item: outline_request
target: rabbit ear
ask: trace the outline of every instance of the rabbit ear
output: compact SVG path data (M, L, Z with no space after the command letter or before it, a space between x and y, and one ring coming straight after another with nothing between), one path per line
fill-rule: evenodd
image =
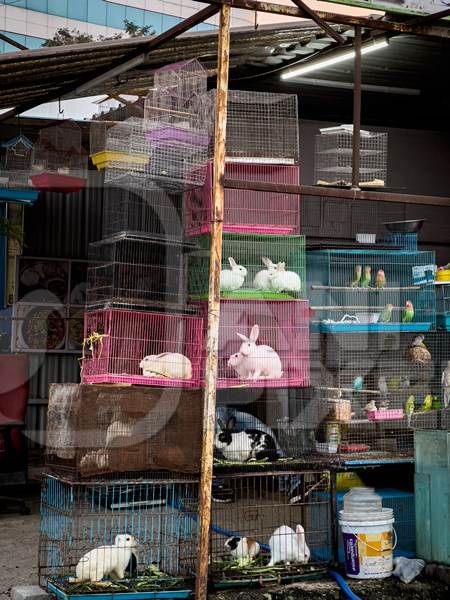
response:
M250 335L250 341L252 342L256 342L257 338L258 340L259 332L259 325L255 324L252 328Z
M272 261L267 257L262 257L261 259L264 265L268 267L272 267L274 266Z
M236 424L236 418L233 416L228 419L226 427L230 431L234 429Z
M250 341L248 337L240 333L236 333L236 334L239 338L245 342L249 342Z
M228 260L231 267L236 267L237 265L233 257L228 257Z
M304 529L301 524L297 524L296 527L296 534L298 543L303 543L305 534Z
M277 270L280 271L284 271L285 269L285 262L279 262L277 265Z

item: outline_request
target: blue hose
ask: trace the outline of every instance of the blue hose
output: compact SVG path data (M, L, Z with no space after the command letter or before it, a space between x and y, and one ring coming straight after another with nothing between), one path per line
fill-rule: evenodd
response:
M353 600L361 600L360 597L353 593L344 579L340 574L333 570L329 570L329 575L336 581L343 592L348 599Z

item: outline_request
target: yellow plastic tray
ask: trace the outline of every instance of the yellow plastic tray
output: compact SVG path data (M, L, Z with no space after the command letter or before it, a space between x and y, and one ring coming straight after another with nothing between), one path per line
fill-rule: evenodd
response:
M118 162L140 164L148 164L148 156L144 155L139 155L129 154L124 152L114 151L104 151L96 153L90 155L91 160L98 170L101 170L107 167L110 162Z

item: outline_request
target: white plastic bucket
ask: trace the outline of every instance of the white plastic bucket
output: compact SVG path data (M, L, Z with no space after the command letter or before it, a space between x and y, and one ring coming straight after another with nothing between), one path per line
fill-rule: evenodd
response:
M343 538L346 573L348 577L359 579L383 578L391 576L393 569L393 551L397 542L393 543L393 536L395 532L393 525L394 521L392 509L382 509L378 511L371 511L364 513L339 511L339 522L342 532Z

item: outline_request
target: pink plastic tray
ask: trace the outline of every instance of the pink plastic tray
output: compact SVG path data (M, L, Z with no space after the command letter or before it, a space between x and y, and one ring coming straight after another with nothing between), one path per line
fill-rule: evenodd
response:
M372 411L368 413L368 419L372 421L378 421L389 420L402 419L404 415L403 409L390 409L388 410L382 410Z

